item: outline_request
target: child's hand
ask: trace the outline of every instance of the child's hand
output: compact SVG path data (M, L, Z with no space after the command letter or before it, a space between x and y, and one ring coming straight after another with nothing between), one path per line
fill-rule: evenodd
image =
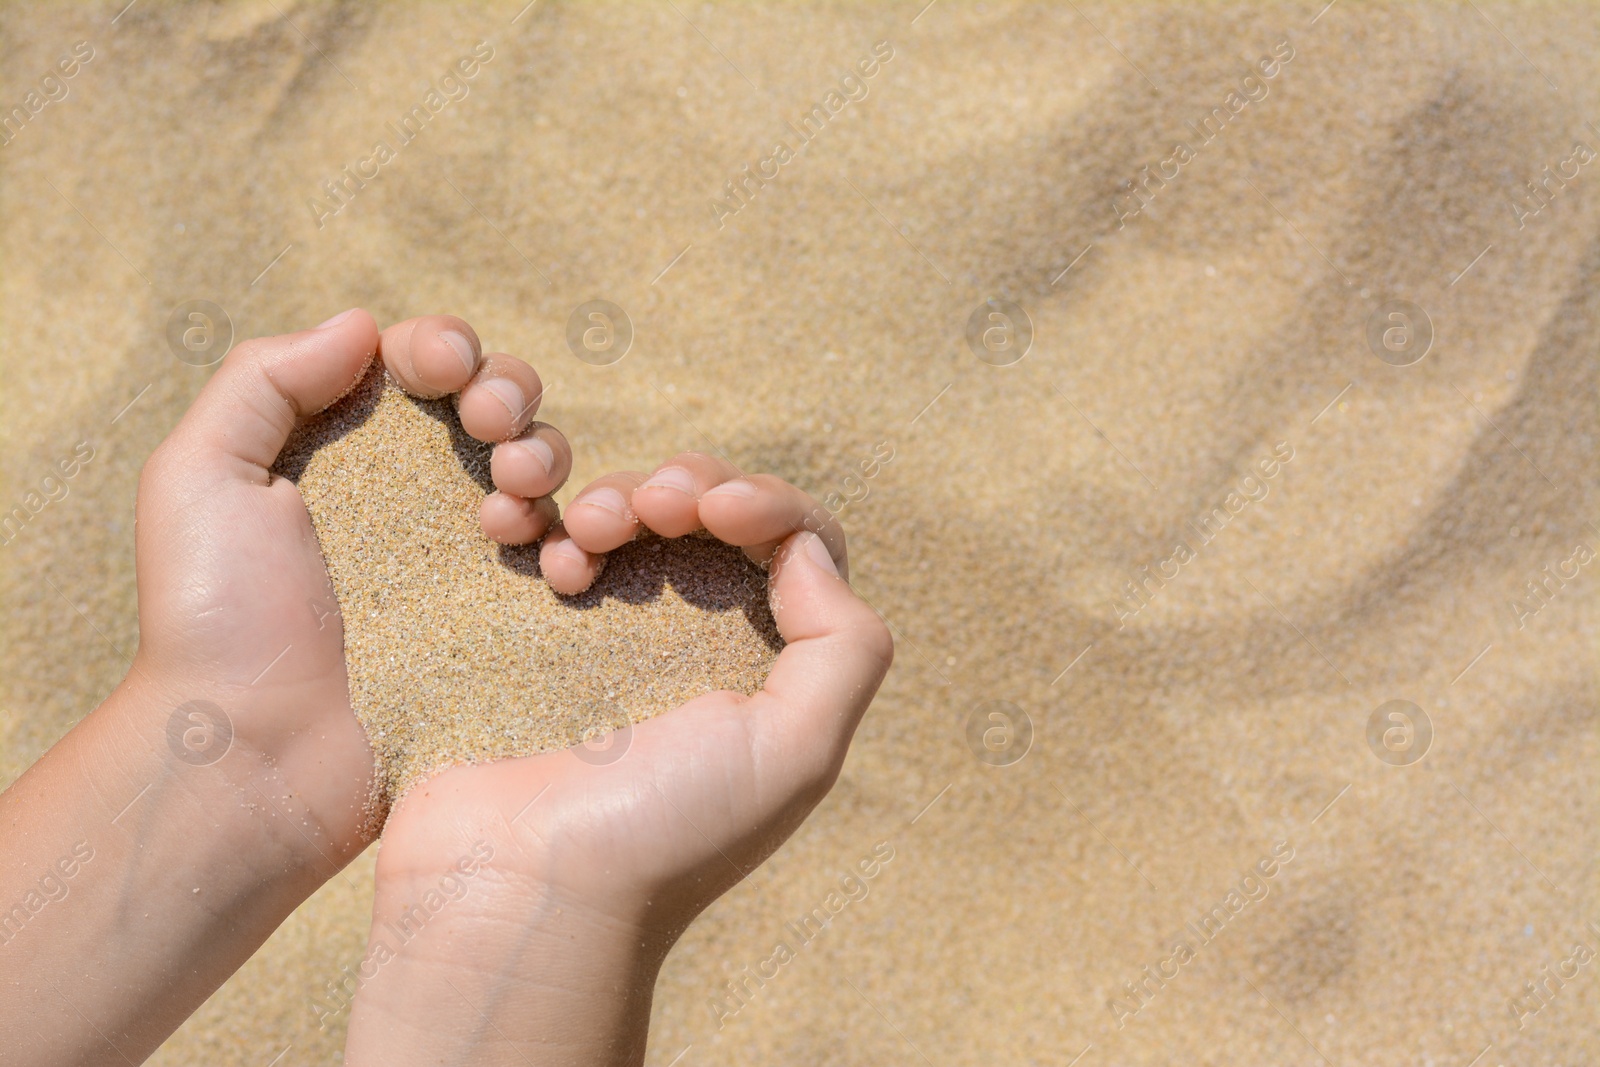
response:
M632 539L641 524L670 537L701 528L773 565L772 598L777 625L788 643L759 694L711 693L632 728L627 750L612 763L590 763L568 751L453 769L414 788L391 815L379 856L372 950L396 952L363 988L352 1019L347 1061L354 1066L416 1062L637 1062L642 1059L653 977L665 953L694 916L774 851L831 788L856 726L891 663L892 644L883 621L843 581L844 537L835 522L802 492L772 476L741 477L727 462L684 453L649 477L631 472L601 478L580 493L541 550L541 564L553 586L573 590L588 586L604 553ZM460 895L418 923L409 908L431 894Z
M431 397L460 390L463 426L482 439L500 440L521 431L533 414L540 388L532 369L505 356L482 356L470 326L448 316L411 320L380 334L370 314L354 309L315 329L243 343L228 356L180 422L147 462L140 478L136 535L140 644L126 681L0 797L0 901L37 901L9 914L0 935L0 1059L35 1064L140 1061L251 954L293 908L364 848L376 826L369 804L373 758L349 704L340 620L311 522L294 484L268 473L297 420L329 405L357 382L377 351L405 388ZM554 430L538 430L565 450Z
M147 462L140 480L137 532L140 644L133 672L159 689L172 706L201 699L221 707L231 728L235 763L271 765L307 811L311 837L332 857L349 858L362 848L375 828L368 809L372 756L349 704L341 619L308 513L293 483L268 473L298 419L329 406L355 385L379 350L390 373L409 393L432 397L458 392L463 428L481 440L504 440L525 427L536 410L541 387L532 367L505 355L483 355L471 326L451 316L411 319L379 334L370 315L357 309L308 332L248 342L233 351L179 424ZM546 426L542 433L565 450L559 434ZM207 742L203 727L192 739Z

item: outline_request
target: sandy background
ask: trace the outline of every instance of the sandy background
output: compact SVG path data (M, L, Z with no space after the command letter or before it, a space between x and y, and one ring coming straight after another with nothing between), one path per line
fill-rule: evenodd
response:
M530 358L553 387L544 408L579 451L575 481L713 442L741 464L835 493L883 441L895 454L845 510L858 586L899 633L899 658L831 799L774 862L706 914L671 957L659 989L650 1063L1037 1064L1569 1064L1600 1059L1600 965L1589 963L1519 1030L1507 1003L1583 943L1599 949L1595 605L1592 565L1519 621L1512 599L1583 544L1599 550L1595 395L1600 302L1600 171L1590 164L1520 226L1513 198L1582 143L1600 149L1600 14L1592 7L1523 4L1206 6L850 5L486 5L118 4L13 5L0 9L0 103L11 108L81 39L95 56L0 154L0 504L10 508L83 439L95 457L0 553L0 781L14 777L113 687L136 640L131 514L137 469L210 373L176 360L164 336L174 306L198 298L225 307L238 338L299 328L359 302L384 322L435 310L465 315L489 345ZM361 955L370 891L370 853L301 909L154 1059L158 1064L295 1065L337 1062L343 1031L319 1031L309 1001ZM308 202L481 40L494 58L320 230ZM895 54L774 182L717 228L711 200L885 39ZM1282 841L1294 858L1123 1027L1106 1004ZM713 1004L880 841L895 857L814 941L720 1028ZM1117 220L1118 186L1153 167L1283 39L1295 57L1136 217ZM1142 565L1154 567L1282 441L1294 458L1120 630L1113 605ZM598 297L625 307L638 336L616 366L580 363L563 340L572 308ZM995 295L1024 306L1036 338L1015 366L980 363L963 339L968 315ZM1425 359L1397 369L1368 350L1366 320L1389 297L1421 305L1436 333ZM1420 763L1386 766L1367 743L1368 716L1391 698L1424 708L1435 736ZM1033 724L1032 750L1009 767L980 763L966 741L974 708L1010 700Z

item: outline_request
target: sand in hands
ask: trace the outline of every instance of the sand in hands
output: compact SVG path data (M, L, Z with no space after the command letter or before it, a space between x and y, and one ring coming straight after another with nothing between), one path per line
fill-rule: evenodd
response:
M352 705L376 754L378 802L390 804L414 783L451 765L563 749L659 713L710 690L729 689L752 693L760 688L782 643L768 606L766 574L740 551L703 535L669 540L648 535L613 552L593 588L573 598L554 593L539 574L536 546L503 547L486 540L478 526L479 503L492 488L488 473L491 447L466 436L449 401L413 400L376 367L349 396L297 430L274 470L298 483L318 536L342 617Z

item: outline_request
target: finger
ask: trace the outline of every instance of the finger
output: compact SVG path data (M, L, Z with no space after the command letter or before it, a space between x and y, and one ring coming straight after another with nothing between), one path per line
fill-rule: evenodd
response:
M571 471L572 453L570 446L561 433L548 423L533 422L519 438L496 445L493 451L490 469L493 482L501 492L532 499L547 496L564 484Z
M505 441L518 435L532 420L542 400L543 386L538 374L525 361L500 353L491 353L483 357L478 374L461 391L458 401L458 411L463 428L472 436L483 441Z
M378 331L372 316L362 309L351 309L315 328L295 333L247 341L230 352L162 448L176 450L190 469L207 466L224 476L266 482L266 471L276 459L297 421L325 408L346 394L362 377L378 348Z
M791 788L815 802L831 787L856 727L893 661L893 643L884 621L850 589L833 567L831 554L816 533L803 532L788 538L775 558L772 585L773 616L786 643L761 691L752 698L749 717L758 766L776 768L787 777Z
M380 346L384 363L391 376L411 395L426 398L435 398L459 391L478 373L482 350L480 341L470 325L456 316L434 315L414 318L391 326L383 331Z
M631 504L640 521L655 532L668 537L679 537L705 527L699 516L699 496L717 485L739 477L741 473L730 461L695 452L683 452L661 466L632 493Z
M643 472L625 471L607 475L592 482L581 491L566 508L564 525L568 534L588 553L605 553L631 541L639 532L640 524L630 502L631 494L645 479Z
M555 502L548 496L531 499L499 492L487 495L480 507L480 525L485 536L498 543L511 545L528 544L544 536L558 520L559 512Z
M556 592L568 595L580 593L590 586L603 568L604 556L591 554L575 543L561 524L551 530L542 543L539 556L540 568L547 581Z
M753 559L763 563L769 560L780 542L802 529L820 535L840 573L849 577L846 540L842 529L829 511L818 504L806 493L773 475L758 474L727 481L703 493L699 505L700 519L711 533L727 543L745 547Z

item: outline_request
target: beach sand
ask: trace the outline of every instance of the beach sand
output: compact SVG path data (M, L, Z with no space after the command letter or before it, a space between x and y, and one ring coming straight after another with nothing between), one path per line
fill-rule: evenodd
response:
M539 574L536 545L501 547L482 537L477 507L493 486L488 474L491 447L466 435L449 400L414 401L376 364L350 395L306 424L285 449L274 471L295 481L312 517L342 618L352 703L377 759L376 802L385 810L416 782L458 763L536 754L588 743L588 758L607 761L625 756L625 739L608 735L712 690L758 691L783 643L768 605L766 574L738 549L700 535L669 540L648 535L614 551L591 589L570 598L554 593Z
M1578 5L1260 5L808 4L170 5L147 0L126 10L21 3L0 9L0 102L15 102L80 39L96 54L0 155L0 503L20 501L81 440L95 457L1 549L0 781L16 776L116 684L137 641L131 517L138 469L210 373L173 357L166 321L188 299L220 304L239 339L307 326L358 303L385 323L429 311L462 314L491 348L530 359L550 388L541 415L568 433L577 457L571 489L613 468L648 469L684 447L716 452L844 501L854 584L894 626L898 659L829 798L777 857L697 920L668 960L655 1001L649 1064L839 1063L1556 1065L1600 1061L1600 971L1588 964L1519 1019L1511 1005L1582 942L1600 948L1600 798L1595 567L1572 562L1579 544L1600 549L1596 393L1600 314L1600 173L1574 160L1575 141L1598 149L1600 10ZM288 1067L339 1062L342 1029L319 1030L311 1003L362 953L371 890L371 852L307 902L151 1062ZM569 316L593 298L627 309L633 347L609 367L578 360L566 343ZM965 339L969 318L991 298L1022 306L1033 335L1019 362L981 361ZM390 129L482 41L493 53L407 144ZM1433 337L1411 366L1380 344L1392 300L1420 307ZM726 196L821 104L826 125L744 201ZM748 979L816 908L830 921L769 978ZM895 855L853 900L838 880L881 842ZM1247 104L1245 74L1286 40L1294 52ZM1410 742L1402 722L1372 715L1392 699L1414 705ZM858 91L841 80L890 45ZM1171 976L1179 936L1196 948Z

